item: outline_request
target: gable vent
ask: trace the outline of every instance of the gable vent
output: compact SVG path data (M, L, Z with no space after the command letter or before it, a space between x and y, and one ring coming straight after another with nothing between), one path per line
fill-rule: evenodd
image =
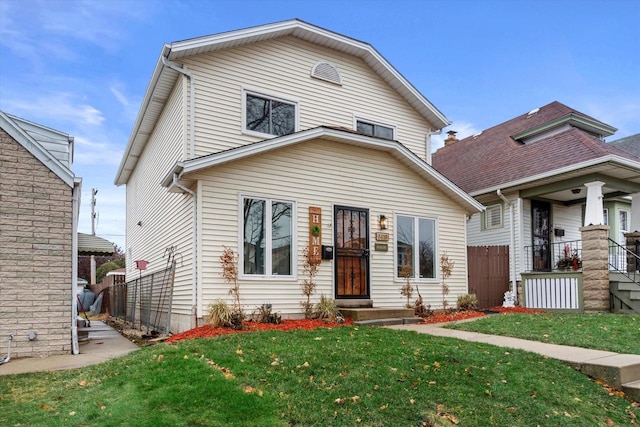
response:
M320 61L314 65L311 71L311 76L316 78L340 85L342 84L340 74L335 66L325 61Z

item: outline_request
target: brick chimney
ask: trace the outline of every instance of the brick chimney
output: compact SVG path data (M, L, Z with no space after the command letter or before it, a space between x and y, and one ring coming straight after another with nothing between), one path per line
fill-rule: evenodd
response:
M447 132L447 136L448 135L444 142L444 145L447 146L454 143L458 141L457 137L456 136L456 131L451 130Z

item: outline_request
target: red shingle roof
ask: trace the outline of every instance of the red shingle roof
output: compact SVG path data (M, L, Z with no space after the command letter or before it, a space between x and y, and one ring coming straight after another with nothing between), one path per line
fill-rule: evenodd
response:
M570 115L610 128L609 126L558 102L552 102L531 115L525 114L486 130L479 135L466 138L439 149L432 157L433 166L442 174L469 193L548 172L575 164L613 154L639 160L628 153L609 145L585 131L573 126L561 132L527 144L514 140L513 136Z

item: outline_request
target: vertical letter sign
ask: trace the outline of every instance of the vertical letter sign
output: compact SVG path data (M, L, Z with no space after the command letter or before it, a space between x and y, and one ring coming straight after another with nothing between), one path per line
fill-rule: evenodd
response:
M322 237L321 208L310 206L309 209L309 246L310 260L314 263L320 263L322 258Z

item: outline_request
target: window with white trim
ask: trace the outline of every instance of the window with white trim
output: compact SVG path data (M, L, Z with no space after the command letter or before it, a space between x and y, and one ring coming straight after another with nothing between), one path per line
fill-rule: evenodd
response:
M603 211L603 225L609 225L609 212L608 208L604 208Z
M483 229L487 230L490 229L501 228L503 225L503 213L502 204L488 205L483 213Z
M264 198L242 197L241 212L243 249L241 255L242 274L248 276L273 277L294 276L293 265L293 219L294 203L290 202Z
M387 139L393 140L394 138L395 129L391 126L381 124L369 121L357 119L356 122L356 127L357 131L365 134Z
M249 92L245 92L245 122L244 126L246 131L279 136L290 134L296 131L297 103L272 97Z
M397 256L396 263L396 278L403 278L405 273L409 270L409 277L416 279L432 279L436 277L436 221L432 219L412 216L396 215L396 252Z

